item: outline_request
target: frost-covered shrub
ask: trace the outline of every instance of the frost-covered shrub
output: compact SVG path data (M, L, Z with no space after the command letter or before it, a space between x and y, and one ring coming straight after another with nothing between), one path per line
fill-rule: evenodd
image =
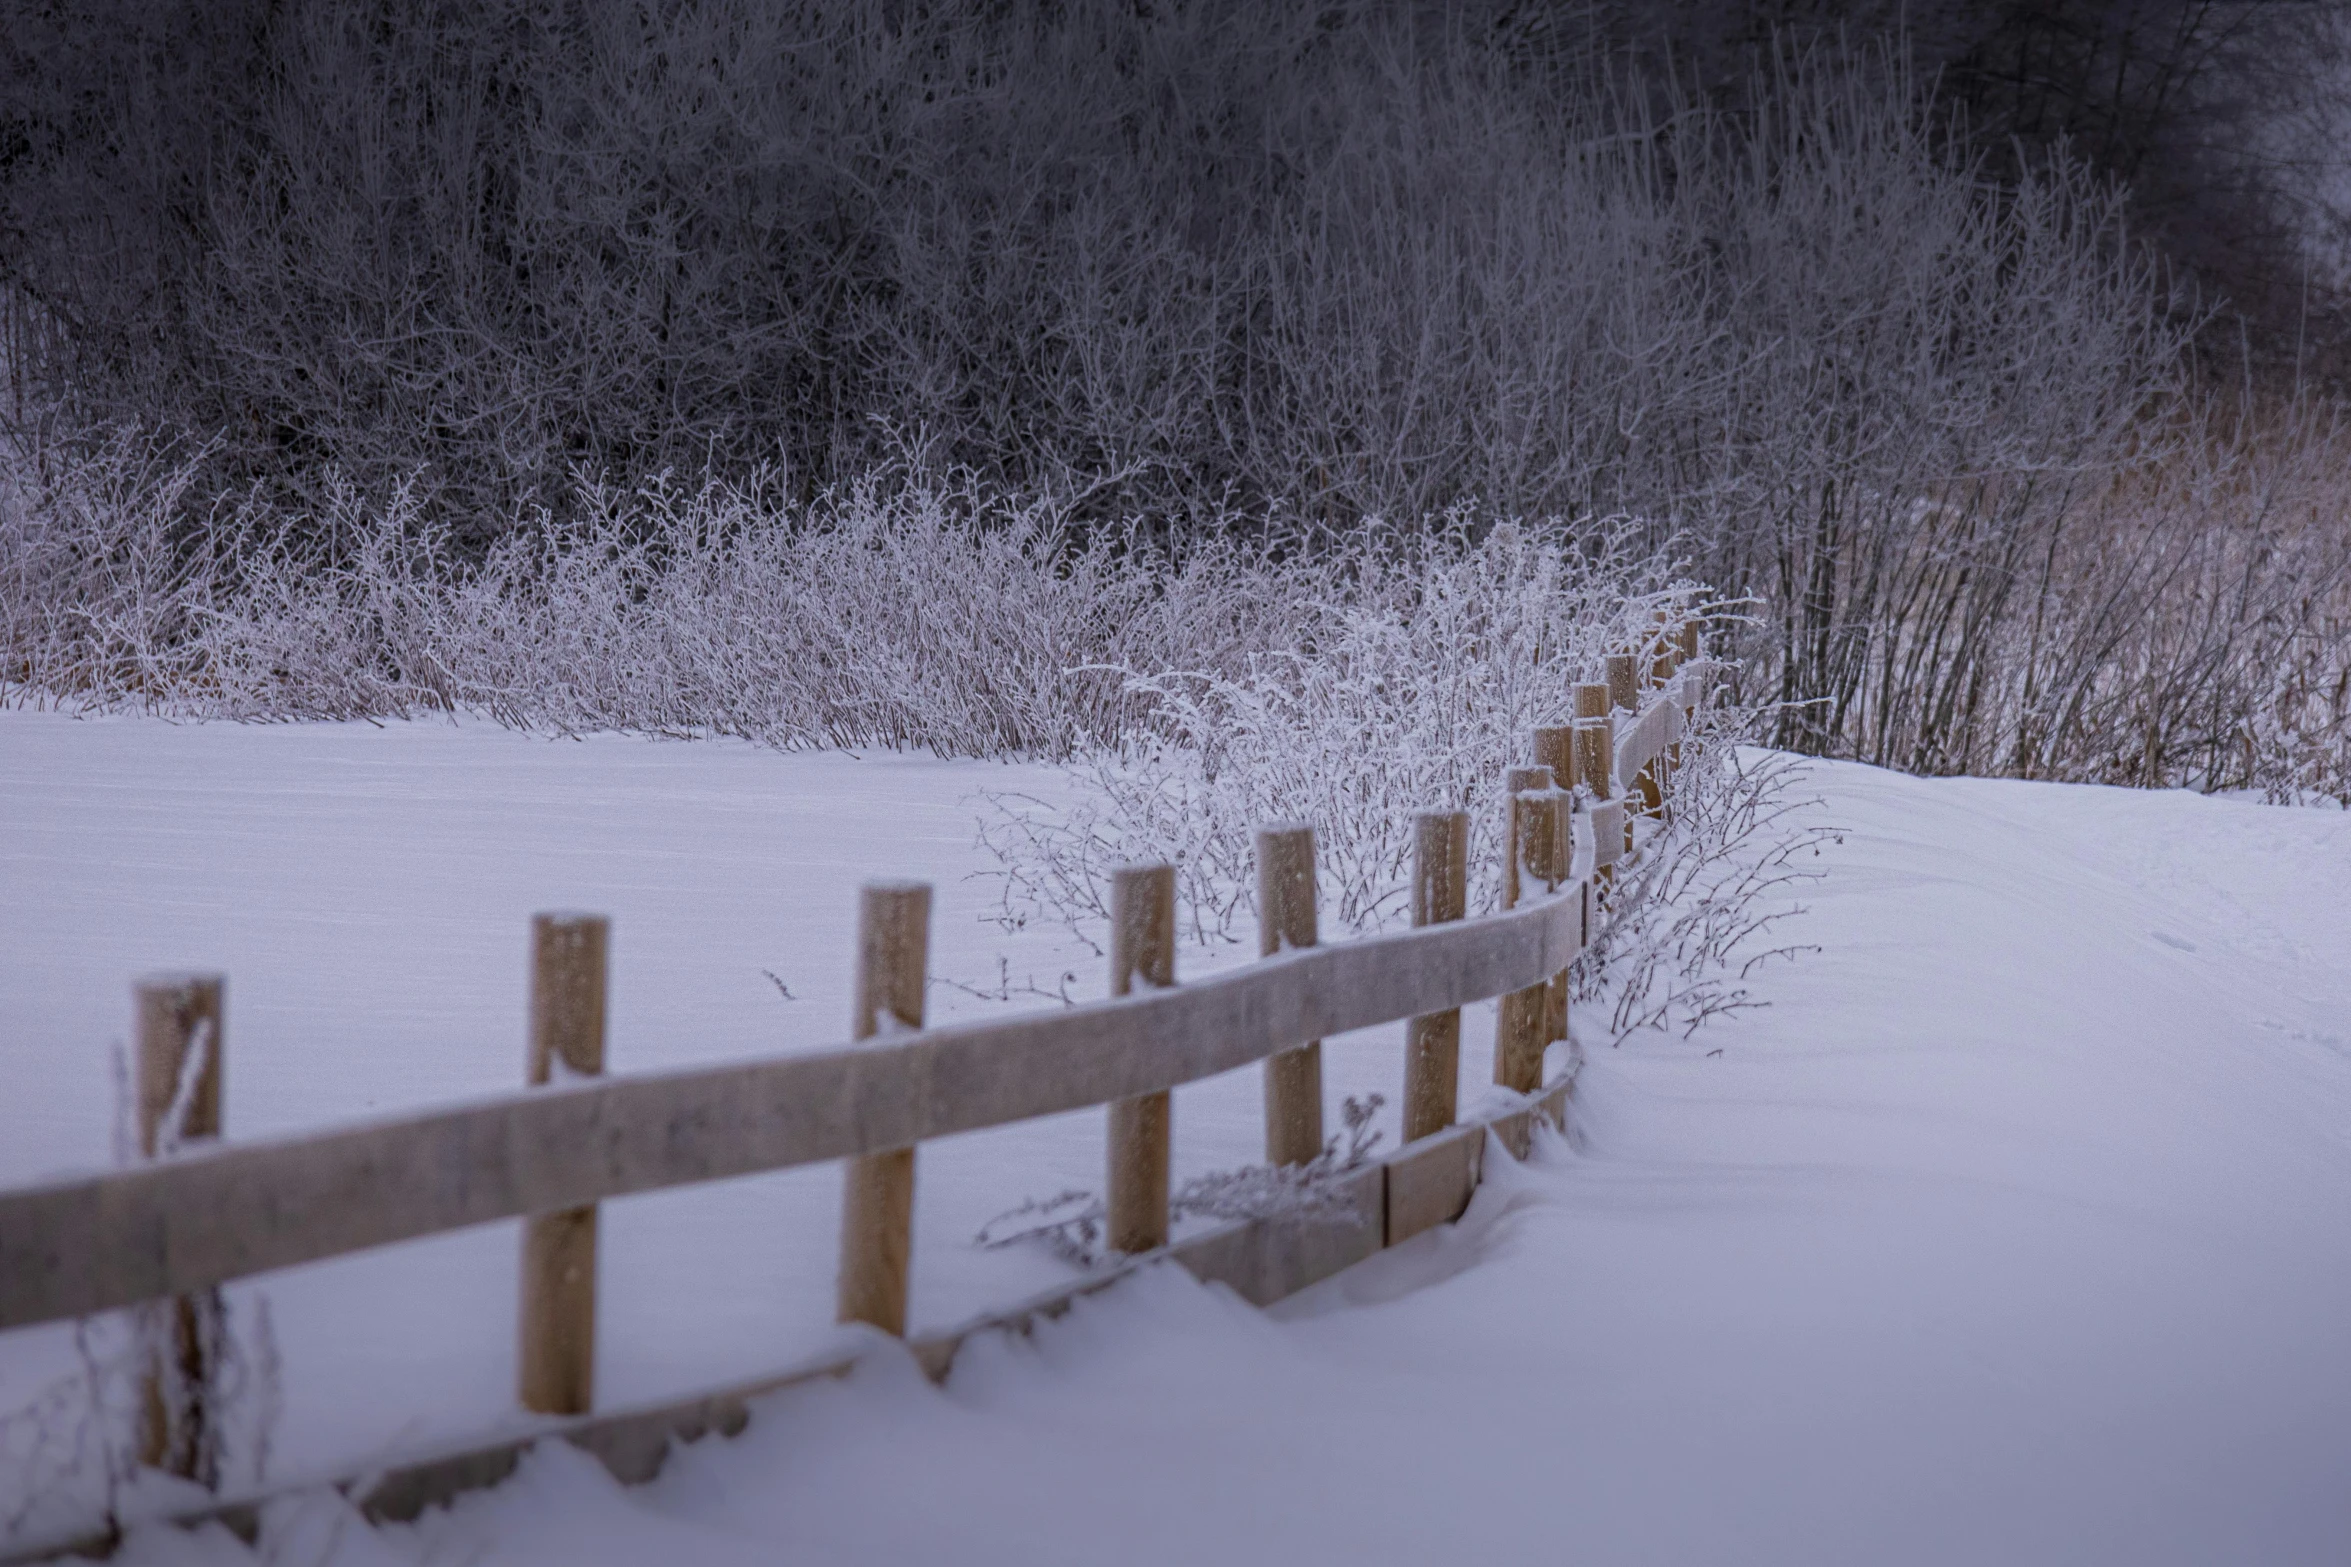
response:
M1660 609L1677 615L1725 612L1666 557L1639 552L1631 525L1578 534L1556 526L1507 524L1476 532L1456 520L1450 527L1400 538L1369 529L1337 539L1315 569L1298 568L1297 627L1286 645L1252 655L1231 671L1120 666L1119 677L1150 714L1115 747L1089 752L1070 765L1078 787L1066 810L1014 795L995 796L982 832L1002 863L1005 920L1062 919L1079 928L1105 918L1110 868L1134 860L1169 860L1178 867L1179 909L1196 940L1239 940L1254 903L1254 829L1270 822L1301 820L1315 827L1324 918L1349 931L1375 930L1405 917L1414 812L1458 808L1471 812L1471 907L1491 907L1498 896L1501 775L1527 758L1533 728L1569 719L1572 683L1599 678L1603 659L1651 635Z
M124 440L103 458L0 492L0 677L15 698L237 719L336 718L471 709L526 728L732 734L782 746L925 746L947 755L1061 755L1120 738L1142 705L1108 667L1237 669L1247 653L1287 646L1296 576L1276 562L1282 539L1214 529L1174 546L1128 527L1073 528L1051 502L1005 496L969 482L916 482L892 473L801 507L764 484L593 488L585 517L515 529L479 564L460 561L403 490L378 497L337 489L323 544L260 507L224 511L193 541L176 535L169 514L191 470Z
M1460 798L1508 733L1557 713L1567 680L1660 603L1696 595L1627 525L1579 529L1443 518L1428 529L1367 523L1348 530L1207 529L1173 542L1135 526L1075 526L1051 502L894 472L803 507L760 485L600 489L586 518L516 530L479 565L460 561L404 493L336 492L331 548L273 526L265 509L226 512L195 542L174 542L168 515L185 471L126 441L100 461L0 493L0 675L16 697L222 718L356 717L470 709L525 728L733 734L781 746L906 746L953 755L1065 757L1157 751L1194 757L1203 784L1255 775L1225 767L1225 752L1311 731L1325 754L1267 788L1292 799L1284 814L1368 815L1373 801L1330 796L1337 757L1379 754L1398 770L1381 798Z
M1777 927L1802 911L1793 899L1803 883L1818 877L1809 863L1838 831L1806 819L1805 764L1792 756L1751 747L1769 715L1730 704L1703 708L1681 743L1682 765L1673 778L1664 822L1641 822L1637 853L1617 867L1616 878L1573 976L1577 1038L1583 1043L1620 1042L1642 1029L1675 1029L1687 1037L1712 1018L1757 1005L1745 983L1757 967L1813 949L1776 940Z
M1736 627L1742 616L1660 560L1610 549L1568 550L1556 530L1503 527L1473 538L1457 531L1401 553L1376 548L1307 603L1310 650L1251 660L1239 676L1127 676L1158 705L1124 743L1068 763L1072 789L1060 804L1014 793L987 794L981 836L998 858L1005 924L1060 923L1083 940L1107 924L1110 874L1121 863L1168 860L1177 866L1179 920L1200 943L1247 939L1255 912L1255 830L1268 823L1298 820L1316 828L1318 891L1326 932L1364 935L1407 918L1416 812L1460 808L1470 813L1469 912L1492 912L1501 902L1505 769L1528 762L1533 729L1569 719L1571 684L1598 678L1606 654L1643 645L1662 612ZM1576 995L1607 1021L1579 1026L1579 1039L1620 1039L1647 1027L1693 1031L1708 1018L1752 1004L1744 981L1757 965L1800 949L1771 941L1815 852L1835 831L1805 820L1800 759L1753 748L1780 716L1715 682L1679 743L1662 819L1636 818L1636 850L1619 864L1576 980Z

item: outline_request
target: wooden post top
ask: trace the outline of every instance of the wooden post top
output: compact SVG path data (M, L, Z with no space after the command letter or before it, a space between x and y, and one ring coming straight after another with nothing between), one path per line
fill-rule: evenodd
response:
M532 963L526 1079L532 1087L553 1081L558 1064L571 1077L599 1076L605 1068L607 985L610 921L602 915L566 911L538 913L532 919Z
M887 1028L920 1029L925 1021L924 996L927 977L928 930L932 891L928 883L913 881L870 881L860 889L859 942L853 999L852 1038L869 1039Z
M1467 811L1419 812L1415 818L1411 921L1415 927L1460 920L1466 913L1466 874L1470 817Z
M1318 942L1315 866L1315 836L1310 825L1287 823L1262 826L1256 833L1257 882L1261 956L1270 956L1282 950L1312 947Z
M1170 863L1122 866L1114 870L1112 880L1111 995L1129 995L1136 980L1158 989L1173 986L1175 973L1175 867Z
M1611 708L1637 712L1639 703L1639 662L1633 653L1610 654L1606 661L1606 683Z

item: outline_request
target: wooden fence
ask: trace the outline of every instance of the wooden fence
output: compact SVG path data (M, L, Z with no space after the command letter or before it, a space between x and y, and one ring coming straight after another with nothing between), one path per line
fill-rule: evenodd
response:
M1569 1084L1542 1082L1546 1046L1566 1036L1567 975L1640 817L1664 813L1685 727L1709 688L1695 623L1668 627L1573 693L1577 720L1532 735L1531 762L1508 776L1503 911L1465 919L1467 814L1434 812L1416 818L1411 931L1319 945L1312 829L1270 826L1257 836L1262 961L1191 984L1176 984L1172 869L1132 866L1114 879L1111 998L1050 1013L925 1029L928 886L874 883L863 892L851 1045L823 1052L608 1079L602 1076L606 923L593 915L536 918L525 1092L247 1145L221 1142L222 982L206 976L154 980L138 989L138 1114L145 1164L0 1192L0 1330L158 1302L155 1381L205 1376L194 1318L220 1284L250 1275L497 1220L524 1219L518 1402L546 1420L523 1435L378 1470L366 1501L370 1514L392 1517L504 1473L527 1442L559 1433L599 1453L624 1479L648 1476L671 1438L740 1424L743 1399L829 1365L647 1410L593 1413L596 1204L612 1197L819 1162L847 1162L837 1314L904 1336L914 1164L923 1141L1092 1106L1109 1107L1108 1236L1129 1263L1164 1255L1264 1303L1460 1213L1477 1181L1488 1127L1522 1149L1535 1116L1560 1120ZM1402 1146L1385 1160L1335 1178L1355 1228L1269 1217L1169 1244L1169 1090L1264 1061L1267 1162L1303 1165L1324 1148L1319 1039L1406 1019ZM1498 997L1494 1080L1526 1097L1488 1124L1455 1127L1461 1006ZM142 1446L147 1462L205 1480L199 1447L151 1391ZM1055 1312L1113 1271L913 1347L938 1376L967 1332ZM250 1523L250 1507L223 1506L210 1514Z

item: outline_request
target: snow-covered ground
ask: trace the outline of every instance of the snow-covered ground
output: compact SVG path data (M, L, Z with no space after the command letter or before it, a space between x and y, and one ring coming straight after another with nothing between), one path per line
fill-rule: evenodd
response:
M1122 1284L1025 1344L980 1343L939 1391L884 1354L849 1382L781 1395L742 1439L687 1449L654 1486L622 1492L569 1449L542 1451L510 1485L401 1529L363 1532L317 1497L275 1519L274 1561L1311 1562L1550 1559L1614 1563L2345 1562L2351 1551L2351 817L2175 795L1890 775L1821 765L1817 817L1846 829L1788 936L1822 950L1756 976L1770 1008L1589 1058L1573 1139L1490 1181L1469 1217L1263 1316L1166 1270ZM988 927L965 794L1056 785L1037 771L611 739L555 743L473 726L195 728L0 713L0 1180L102 1159L110 1114L106 1056L138 970L203 963L231 974L229 1126L244 1136L510 1085L520 1072L524 917L538 906L598 907L615 914L614 1069L829 1044L845 1011L851 891L865 874L927 874L941 886L935 971L981 985L1101 969L1073 943ZM496 1420L510 1378L513 1232L504 1226L268 1279L291 1398L281 1465ZM826 1341L836 1176L807 1172L614 1204L607 1214L602 1394L614 1401L788 1363ZM924 1150L914 1315L941 1323L1052 1277L1049 1260L970 1248L976 1221L1022 1196L1096 1183L1099 1113ZM1195 1169L1249 1158L1257 1136L1254 1075L1238 1074L1178 1101L1179 1157ZM1360 1038L1333 1051L1333 1091L1393 1090L1395 1039ZM0 1407L54 1366L54 1333L0 1336ZM247 1559L227 1537L136 1536L129 1560ZM996 1005L935 987L939 1015Z
M936 884L928 1007L935 1021L1057 1004L1105 992L1107 962L1064 929L1003 930L976 823L989 791L1052 797L1065 786L1055 770L881 755L782 754L741 743L531 737L484 724L194 725L0 711L0 1183L108 1164L115 1116L111 1052L127 1037L132 979L155 969L209 968L228 975L226 1127L254 1138L522 1086L529 914L549 907L603 911L614 919L608 1065L615 1073L834 1046L847 1039L857 886L870 877L918 876ZM231 1288L232 1301L265 1293L284 1366L276 1473L331 1473L513 1423L516 1231L501 1224L360 1255ZM600 1245L598 1404L610 1408L790 1368L831 1352L840 1174L824 1166L608 1203ZM926 1145L920 1161L911 1314L917 1331L948 1326L1073 1276L1039 1249L981 1251L972 1241L983 1222L1027 1199L1101 1185L1105 1116L1099 1109ZM1260 1075L1253 1067L1177 1093L1177 1178L1262 1157ZM1327 1044L1330 1095L1383 1093L1392 1138L1401 1076L1401 1025ZM70 1334L58 1328L0 1335L0 1414L74 1368ZM1179 973L1250 959L1253 947L1183 951ZM1486 1057L1465 1051L1464 1104L1485 1093ZM0 1444L0 1519L9 1513L4 1444Z

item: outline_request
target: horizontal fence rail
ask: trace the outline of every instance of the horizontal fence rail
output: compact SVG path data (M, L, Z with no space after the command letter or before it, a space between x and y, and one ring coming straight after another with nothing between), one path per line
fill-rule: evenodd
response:
M1687 721L1684 708L1678 700L1668 700L1653 704L1634 721L1620 724L1615 757L1616 784L1619 793L1633 786L1639 774L1684 733ZM1691 670L1683 678L1693 683L1703 678L1703 670Z
M891 1042L738 1064L578 1083L310 1135L206 1149L163 1162L0 1193L0 1328L68 1318L435 1233L636 1193L866 1154L1166 1089L1256 1062L1305 1041L1468 1004L1535 984L1571 964L1582 947L1582 884L1504 914L1289 953L1174 989L1085 1004L1038 1016L935 1028Z

